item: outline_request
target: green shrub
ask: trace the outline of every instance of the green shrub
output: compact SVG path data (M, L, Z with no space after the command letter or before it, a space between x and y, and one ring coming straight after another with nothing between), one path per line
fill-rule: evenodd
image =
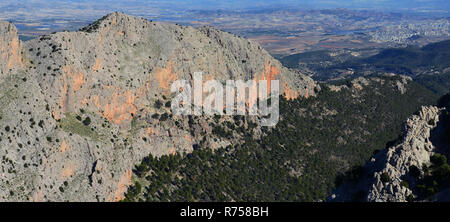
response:
M165 113L161 115L160 120L161 121L166 121L169 117L170 116L166 113Z
M160 109L162 107L163 103L158 99L155 103L154 106L156 109Z
M385 172L381 174L380 178L383 183L386 183L391 182L391 178L389 176L387 172Z
M402 180L400 185L403 187L408 188L409 188L409 183L407 181L403 180Z
M410 175L414 177L414 178L418 178L421 174L421 172L419 168L417 166L413 165L411 167L410 165L409 171Z
M83 119L83 124L86 126L90 125L91 121L90 117L86 117L84 121Z
M435 167L439 167L445 165L443 164L447 164L447 158L444 156L440 154L436 154L431 157L431 162Z
M411 194L407 196L407 201L410 202L414 202L415 199L413 194Z

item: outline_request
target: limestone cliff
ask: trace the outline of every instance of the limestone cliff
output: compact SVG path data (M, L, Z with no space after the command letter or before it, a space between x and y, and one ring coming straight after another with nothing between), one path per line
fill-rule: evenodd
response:
M416 184L416 178L412 176L411 170L415 167L420 170L430 163L430 158L436 150L436 146L431 139L438 125L440 118L441 109L433 106L428 107L423 107L418 113L407 120L404 126L404 135L394 145L375 154L371 160L366 164L358 181L354 182L348 182L337 189L334 194L330 196L329 201L350 201L387 202L404 202L408 201L409 196L414 194L412 190ZM408 183L408 186L403 185Z
M233 79L252 80L267 79L281 79L281 91L289 98L314 96L316 86L313 80L299 73L286 69L257 44L243 38L208 27L198 29L170 24L154 22L114 12L78 32L63 32L45 36L22 43L18 39L16 30L11 23L0 23L0 103L0 201L116 201L121 199L131 181L132 167L150 153L157 156L179 152L190 152L195 144L203 141L213 148L228 145L234 141L224 141L211 136L210 120L206 117L200 121L200 128L192 127L189 118L171 116L167 103L171 100L170 83L178 79L192 80L193 72L204 72L204 80L211 79L224 80Z
M18 38L17 30L14 25L8 22L4 22L0 21L0 76L5 75L13 70L13 69L22 68L23 64L22 63L21 51L22 49L21 44Z
M408 196L412 194L410 188L401 185L402 181L413 181L410 178L410 170L413 165L420 169L426 164L430 163L430 158L435 150L435 146L431 143L431 132L436 126L439 120L439 109L436 107L423 107L419 113L406 121L405 128L405 133L404 137L399 144L389 148L376 155L372 161L374 169L380 169L375 172L373 178L374 179L368 193L367 201L374 202L403 202L407 201ZM388 181L382 178L383 174L388 176Z

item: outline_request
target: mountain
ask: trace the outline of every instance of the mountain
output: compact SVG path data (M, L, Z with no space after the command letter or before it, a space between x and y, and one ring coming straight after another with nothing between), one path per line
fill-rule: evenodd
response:
M281 92L289 99L314 96L319 90L313 80L297 72L285 68L256 43L209 27L195 28L149 21L119 13L111 13L78 32L61 32L24 42L19 41L14 25L4 22L0 23L1 58L0 91L0 154L1 158L0 201L116 201L121 199L131 181L133 166L150 154L157 156L179 153L190 153L201 142L213 148L223 148L239 138L222 138L212 134L214 117L191 120L199 124L200 128L190 127L191 116L173 116L170 112L170 102L174 95L170 93L170 85L173 81L183 79L191 81L193 72L203 71L205 79L227 80L232 79L252 80L263 79L279 79Z
M111 13L77 32L60 32L24 42L19 41L14 24L0 22L1 57L0 68L0 174L0 201L177 201L323 201L336 186L342 175L354 167L363 165L375 151L383 148L400 134L403 121L424 105L434 105L437 96L408 77L400 75L382 75L349 79L331 84L320 84L299 72L284 67L257 43L208 27L196 28L150 21L120 13ZM274 127L261 126L259 116L173 116L170 108L174 95L170 91L170 84L176 80L192 81L192 74L198 71L204 72L203 80L280 80L280 122Z

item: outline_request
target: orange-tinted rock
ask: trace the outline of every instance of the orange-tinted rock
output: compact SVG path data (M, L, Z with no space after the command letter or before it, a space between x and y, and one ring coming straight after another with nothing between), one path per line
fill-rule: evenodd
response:
M290 87L285 83L283 83L283 87L284 95L287 100L292 100L298 98L298 96L301 94L298 92L290 89ZM306 98L306 95L305 96Z
M18 35L17 30L13 24L6 22L0 21L0 71L5 73L14 68L24 68L21 54L22 48L20 40L18 39Z
M96 58L95 62L92 68L92 71L96 72L96 71L100 70L102 66L102 62L100 58Z
M256 75L255 81L259 84L259 80L266 80L267 82L267 91L270 95L271 89L271 81L273 80L277 80L277 77L280 73L279 69L276 66L272 65L271 65L270 61L267 61L265 65L265 67L263 73L260 74L262 75Z
M62 170L61 174L62 178L67 178L71 176L73 176L75 171L73 166L71 164L67 164Z
M63 153L67 151L68 147L68 145L65 140L63 140L60 146L60 152L64 152Z
M40 191L36 191L33 195L33 202L40 202L42 201L44 196L42 190L38 190Z
M116 202L121 200L124 198L124 194L126 191L129 185L131 185L132 170L127 170L121 177L117 185L117 189L114 195L114 201L116 201Z
M10 55L8 61L8 69L11 69L17 66L22 66L22 63L20 55L19 41L18 38L13 38L10 44Z
M70 103L78 101L70 101L70 98L74 98L75 93L80 90L85 83L85 77L84 73L76 69L71 66L65 66L61 69L63 73L59 80L61 89L60 90L60 98L57 109L53 111L53 115L56 120L60 119L62 114L68 112L72 104ZM79 101L80 103L83 101Z
M153 74L154 77L158 83L160 88L166 90L170 90L170 84L174 81L178 79L177 75L174 72L173 68L173 64L172 62L168 62L167 66L164 68L156 68L155 72Z
M133 92L129 91L124 92L126 93L114 93L111 97L103 99L106 105L102 106L100 101L99 101L98 97L94 97L95 101L94 103L101 112L107 119L116 124L120 125L124 121L128 120L132 120L133 116L137 111L135 103L136 97Z

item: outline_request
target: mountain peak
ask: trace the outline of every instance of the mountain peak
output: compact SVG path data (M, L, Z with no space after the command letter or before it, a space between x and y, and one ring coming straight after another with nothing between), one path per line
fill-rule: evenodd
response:
M16 28L13 23L0 21L0 58L2 58L0 62L0 76L4 74L17 67L21 66L22 60L20 53L21 49L21 45L18 37L18 33Z
M128 15L124 13L120 12L114 12L104 16L91 24L81 29L80 31L84 31L89 33L96 32L102 29L122 24L123 25L132 25L143 21L148 22L146 19Z
M17 29L15 27L11 22L7 21L0 21L0 32L4 33L2 32L7 31L12 31Z

